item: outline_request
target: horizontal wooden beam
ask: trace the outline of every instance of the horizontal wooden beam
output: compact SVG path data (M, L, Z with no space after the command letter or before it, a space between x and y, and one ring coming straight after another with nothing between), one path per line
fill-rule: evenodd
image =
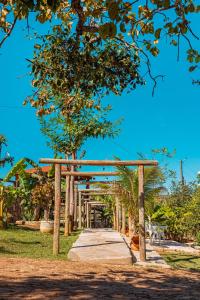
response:
M76 171L78 172L62 172L62 175L69 176L80 176L84 177L93 176L116 176L120 175L120 172L108 172L104 171L100 172L96 171L95 173L95 171L89 172L80 172Z
M98 206L107 206L107 204L98 202L87 202L88 204Z
M88 194L94 192L109 192L109 190L103 189L79 189L78 191L82 193L83 193L83 192Z
M101 180L103 181L75 181L75 185L90 185L92 186L96 184L113 184L120 181L113 180L115 181L107 181Z
M86 193L82 193L83 196L96 196L101 195L99 196L104 195L115 195L118 193L112 192L102 192L96 193L98 192L94 192L90 194Z
M41 163L48 164L54 163L52 164L58 164L77 165L97 166L137 166L141 165L148 166L157 166L158 164L158 162L154 160L109 160L74 160L60 159L46 158L42 158L38 161Z

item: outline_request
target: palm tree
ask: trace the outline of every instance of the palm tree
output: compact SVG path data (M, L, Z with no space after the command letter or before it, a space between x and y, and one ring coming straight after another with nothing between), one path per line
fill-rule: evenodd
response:
M121 201L125 207L128 212L129 220L129 235L133 235L137 232L138 224L138 170L131 170L130 168L123 166L118 166L116 171L120 172L119 178L120 178L119 182L116 185L116 189ZM149 167L145 168L144 175L144 183L145 203L145 207L146 215L148 218L152 215L155 205L155 199L160 193L164 189L163 184L165 180L164 175L161 168L157 167Z

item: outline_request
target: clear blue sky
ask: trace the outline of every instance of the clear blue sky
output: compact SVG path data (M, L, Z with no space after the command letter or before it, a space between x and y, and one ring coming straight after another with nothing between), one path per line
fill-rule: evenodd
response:
M180 63L176 62L176 49L167 47L163 42L161 55L153 63L153 70L156 75L157 73L166 75L164 81L160 81L153 98L151 94L152 90L152 83L150 82L146 85L129 94L125 94L120 97L109 96L104 103L111 103L113 107L113 111L110 118L115 119L124 117L119 137L114 140L89 140L84 147L87 151L87 159L112 159L114 155L124 159L135 159L137 156L137 152L141 152L148 156L152 148L168 147L170 151L176 148L177 152L175 158L170 162L173 168L178 169L179 159L186 159L184 163L184 174L187 180L193 179L200 167L200 122L199 118L200 112L200 87L196 87L192 85L192 78L196 75L187 71L187 65L185 62L185 52L181 51ZM0 51L0 84L1 88L0 99L0 133L4 134L8 139L9 146L8 151L15 157L15 161L23 157L29 157L37 161L42 157L52 157L52 152L46 145L46 141L44 136L40 132L39 124L35 116L35 111L29 107L23 107L22 103L26 96L31 93L30 77L28 75L27 63L24 58L31 58L32 54L34 40L30 40L25 37L27 32L22 29L23 27L21 22L16 28L11 38L9 38L4 46ZM200 37L199 22L197 15L194 19L194 28ZM5 174L8 168L0 169L0 177ZM199 41L195 41L194 45L199 48ZM44 26L42 30L46 30Z

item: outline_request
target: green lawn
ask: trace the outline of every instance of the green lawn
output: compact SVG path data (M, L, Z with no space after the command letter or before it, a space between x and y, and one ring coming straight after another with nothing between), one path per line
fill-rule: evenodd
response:
M200 256L196 256L183 253L164 253L166 254L161 253L160 254L165 260L168 264L177 269L183 269L199 271L200 273Z
M0 256L19 257L25 257L41 259L67 259L67 254L71 247L73 243L77 238L80 232L81 231L75 231L72 235L68 237L64 237L63 232L61 232L60 241L60 253L58 257L53 256L52 251L52 244L53 234L46 234L42 233L38 230L34 230L26 228L22 228L14 226L4 230L0 230Z

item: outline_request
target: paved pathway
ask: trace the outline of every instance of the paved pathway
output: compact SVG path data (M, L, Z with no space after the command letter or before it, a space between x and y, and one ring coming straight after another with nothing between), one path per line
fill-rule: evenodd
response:
M123 238L119 233L111 229L85 229L80 235L78 239L74 244L68 254L68 259L72 261L77 261L98 263L113 264L121 264L123 265L132 264L133 261L131 252Z
M147 266L153 266L163 268L170 268L170 267L155 249L151 246L147 240L146 241L146 261L141 263L139 255L139 251L135 251L131 250L132 251L133 259L134 263L138 265ZM125 236L126 237L124 237L128 246L130 245L130 238Z
M177 242L172 240L163 240L159 241L155 241L152 246L155 251L166 252L164 251L181 252L190 254L199 255L200 254L200 250L192 248L192 247L186 244Z

